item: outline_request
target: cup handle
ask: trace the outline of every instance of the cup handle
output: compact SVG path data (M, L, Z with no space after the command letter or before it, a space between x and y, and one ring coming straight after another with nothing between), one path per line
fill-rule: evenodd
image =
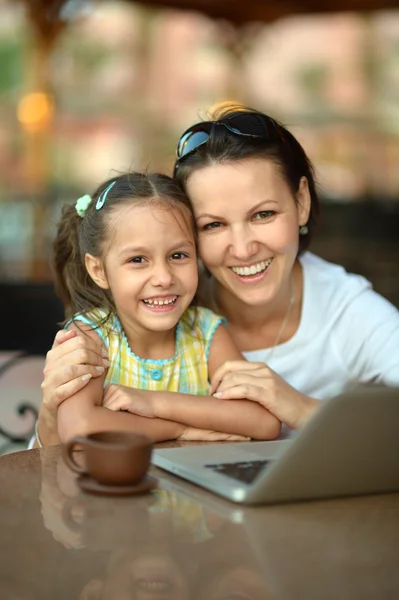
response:
M79 444L84 445L87 443L87 439L83 437L74 437L67 441L63 448L63 457L68 467L73 471L77 473L82 475L87 474L87 469L77 464L73 458L73 451L75 446Z

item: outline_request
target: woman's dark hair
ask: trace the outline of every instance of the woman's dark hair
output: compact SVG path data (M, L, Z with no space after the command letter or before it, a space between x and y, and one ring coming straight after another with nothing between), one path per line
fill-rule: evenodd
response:
M57 234L53 244L53 265L55 272L55 288L64 305L66 317L71 319L77 313L84 313L96 308L106 309L107 315L102 323L109 318L111 312L116 310L110 291L98 287L88 274L85 264L85 253L98 257L104 257L112 232L112 221L110 217L116 206L127 206L133 203L152 202L157 206L161 205L170 210L179 210L189 229L195 231L194 222L191 206L185 193L176 181L164 174L131 172L117 176L102 183L91 197L91 201L82 217L78 214L74 204L65 205L62 210L62 215L58 225ZM101 202L105 201L100 209L96 208L97 199Z
M280 123L268 116L245 106L228 104L215 109L210 116L211 121L222 122L238 129L243 133L259 136L239 135L232 132L225 127L213 127L209 134L209 139L193 151L176 162L175 169L175 177L185 190L188 179L193 172L212 164L238 161L249 158L261 158L273 161L280 169L294 197L298 191L301 178L306 177L310 193L311 203L309 218L307 223L308 233L299 236L299 254L308 248L316 224L319 211L319 201L316 189L314 168L301 145L293 135ZM258 116L258 126L254 116Z

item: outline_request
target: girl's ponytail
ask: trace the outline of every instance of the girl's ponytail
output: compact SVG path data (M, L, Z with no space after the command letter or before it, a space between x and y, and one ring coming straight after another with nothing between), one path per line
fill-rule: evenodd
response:
M61 218L58 224L57 234L53 243L53 265L55 273L55 290L63 303L66 319L72 318L75 313L86 312L96 307L107 307L106 295L105 291L98 288L89 275L84 264L84 254L81 250L80 243L80 231L82 224L82 217L78 214L74 205L65 205L62 210Z

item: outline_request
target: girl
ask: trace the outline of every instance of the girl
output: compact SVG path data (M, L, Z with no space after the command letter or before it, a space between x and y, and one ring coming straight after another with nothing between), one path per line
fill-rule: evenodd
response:
M227 439L232 434L259 439L273 439L279 435L280 422L265 410L251 402L226 403L209 396L209 380L224 361L241 358L220 318L207 309L192 306L198 282L194 221L188 200L178 185L166 175L129 173L104 182L92 196L81 197L76 204L64 207L54 246L54 261L56 276L56 288L66 308L69 329L76 329L92 339L101 339L108 352L107 372L99 366L100 377L91 379L86 387L73 395L61 406L58 415L58 433L62 442L73 436L103 430L124 429L145 432L157 441L178 438L201 438L205 433L191 428L216 429L215 439ZM135 388L135 411L142 401L147 407L155 391L158 404L164 401L175 404L179 410L179 423L172 419L151 419L118 411L112 412L103 407L103 388L112 384ZM184 401L192 394L204 396L184 421Z

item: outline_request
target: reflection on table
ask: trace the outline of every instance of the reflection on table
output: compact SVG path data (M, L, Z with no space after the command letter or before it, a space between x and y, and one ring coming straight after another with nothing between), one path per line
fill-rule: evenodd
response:
M64 465L59 447L9 454L0 459L0 548L2 559L0 566L0 598L21 600L50 598L67 599L207 600L330 599L360 599L396 600L399 596L399 494L269 507L241 508L166 473L153 468L152 474L158 479L156 488L150 494L128 497L101 497L80 492L75 475Z

